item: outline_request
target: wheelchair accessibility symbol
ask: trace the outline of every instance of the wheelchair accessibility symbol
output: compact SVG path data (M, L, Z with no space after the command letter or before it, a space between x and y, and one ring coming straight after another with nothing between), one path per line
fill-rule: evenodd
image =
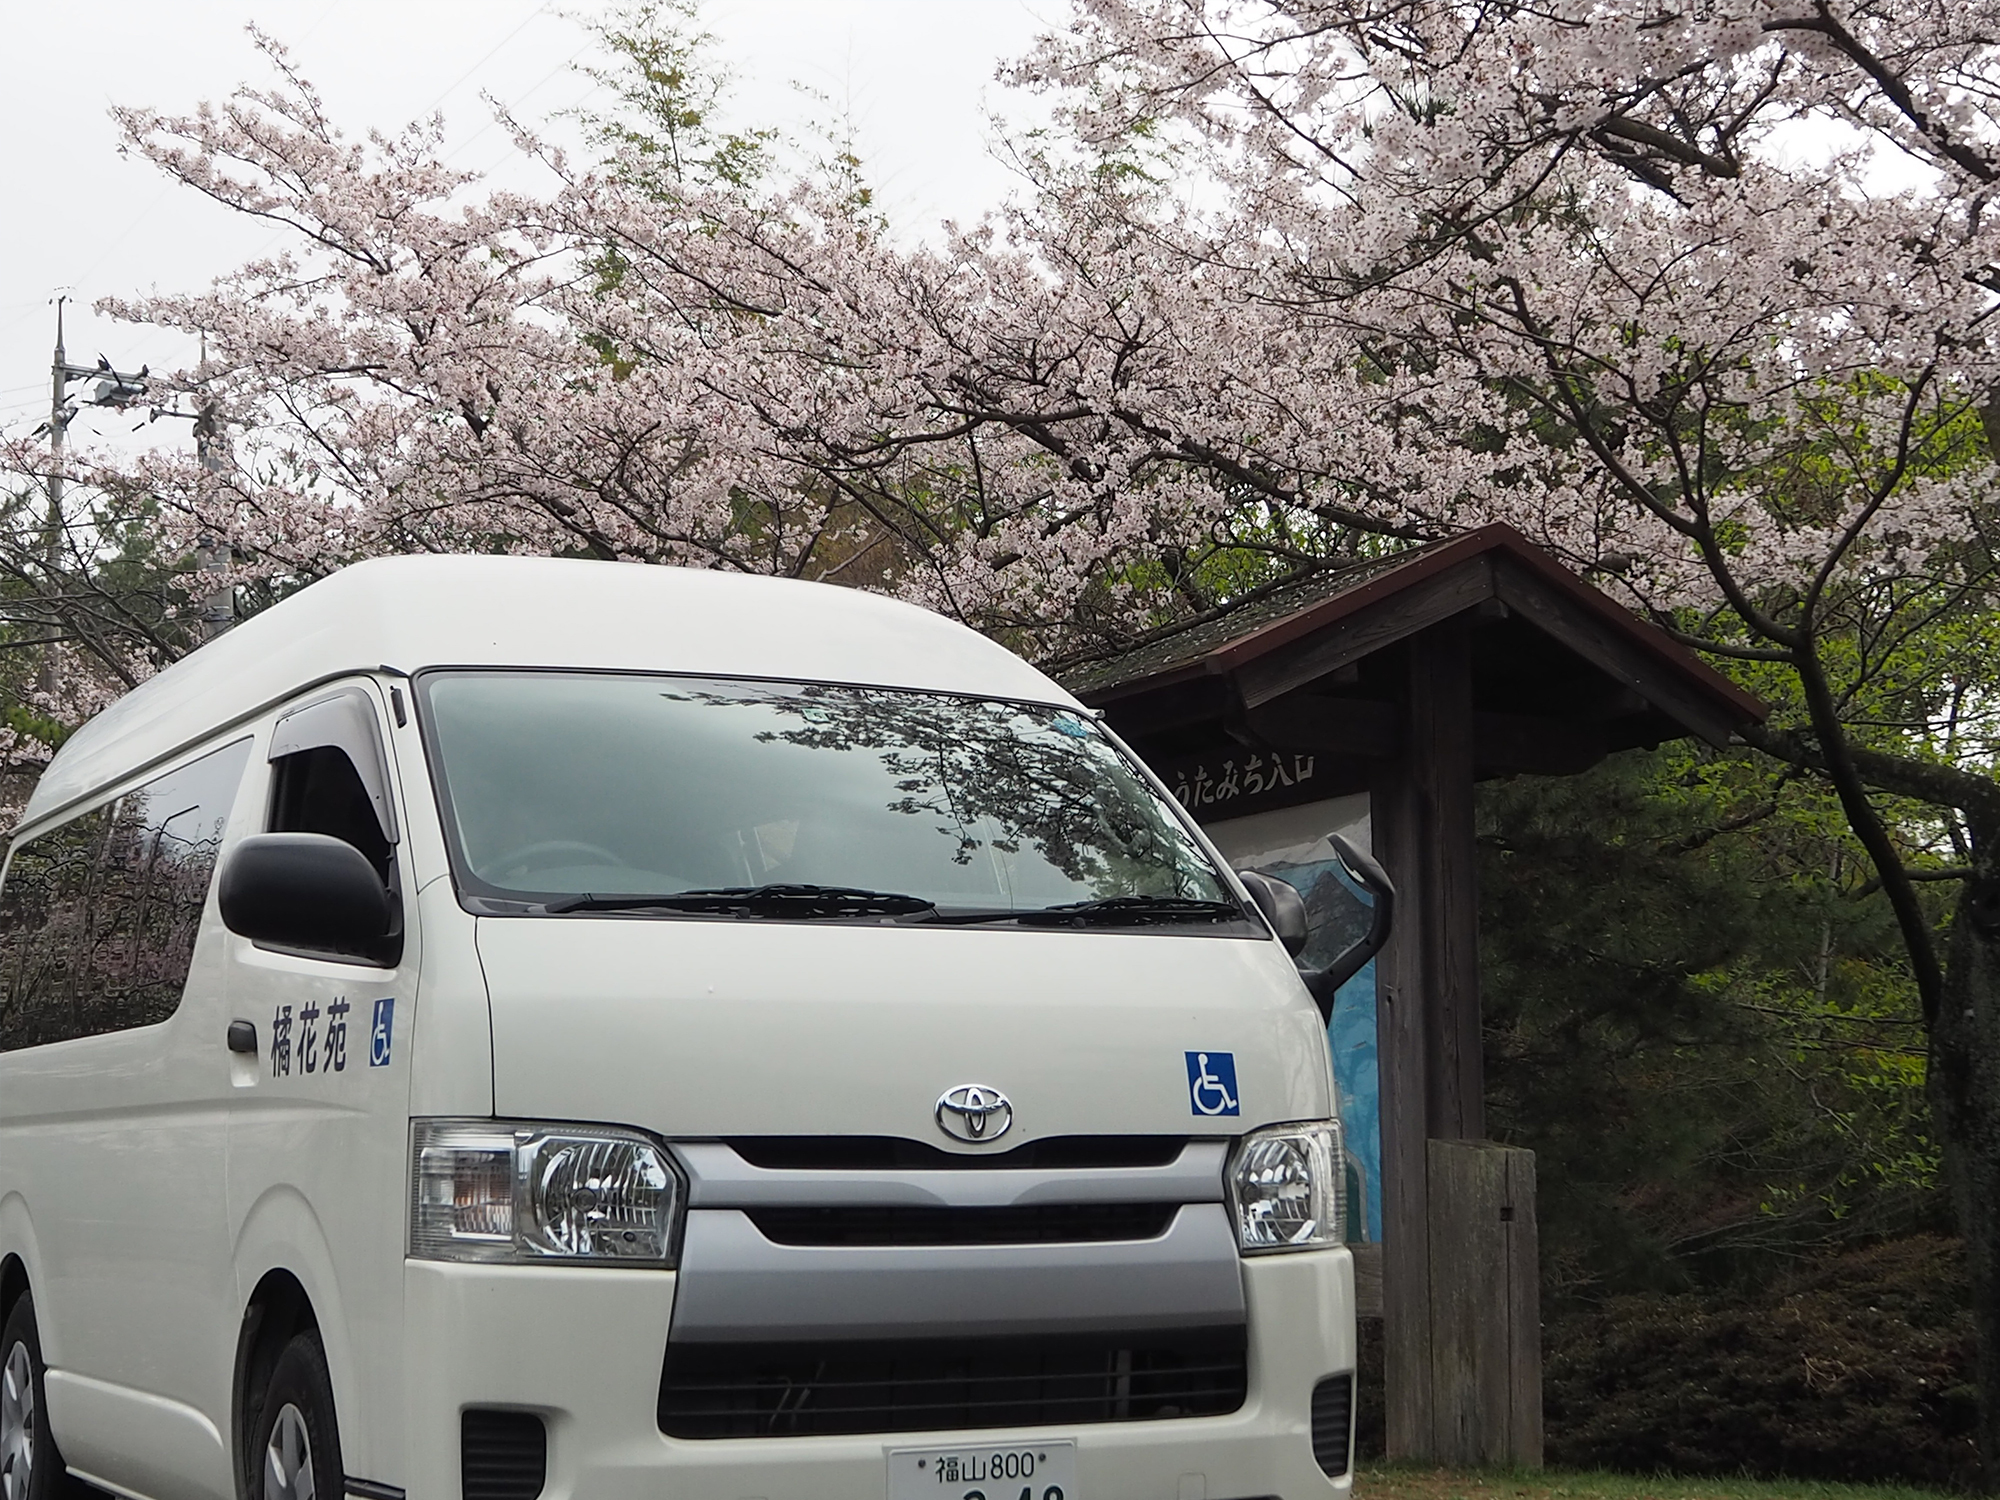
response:
M1191 1110L1194 1115L1206 1117L1238 1116L1240 1109L1233 1052L1185 1052Z
M394 998L385 996L375 1002L371 1024L369 1061L371 1067L388 1066L392 1055Z

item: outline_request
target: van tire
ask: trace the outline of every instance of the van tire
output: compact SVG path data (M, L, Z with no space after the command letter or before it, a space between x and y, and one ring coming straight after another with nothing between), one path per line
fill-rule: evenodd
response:
M49 1429L45 1388L45 1371L31 1294L21 1294L0 1333L0 1500L53 1500L81 1493L81 1486L70 1478Z
M252 1477L248 1500L343 1500L345 1485L331 1385L323 1351L316 1333L307 1330L292 1337L277 1361L257 1415L249 1450Z

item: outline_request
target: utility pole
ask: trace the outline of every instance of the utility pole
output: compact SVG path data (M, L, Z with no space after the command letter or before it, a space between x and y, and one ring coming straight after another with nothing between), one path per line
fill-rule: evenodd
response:
M51 464L47 479L47 506L42 544L42 562L45 570L52 568L56 560L63 523L63 466L66 430L70 415L65 403L69 381L64 338L63 311L67 296L59 293L55 299L57 314L56 335L51 368L51 408L49 422Z
M67 294L56 295L57 327L51 370L51 413L47 428L51 444L51 467L47 483L47 506L41 556L45 579L53 582L67 521L63 507L63 465L67 427L77 411L69 402L69 387L75 382L92 378L97 382L84 404L115 409L128 409L150 393L149 365L135 373L117 372L101 354L95 367L69 363L66 355L63 312ZM210 474L220 474L225 467L226 449L216 405L210 400L192 415L200 466ZM207 641L229 629L234 623L234 590L217 582L201 599L197 624L200 640ZM196 547L198 574L209 575L227 571L228 545L205 533ZM54 690L53 648L45 658L41 684L46 693ZM189 414L155 409L153 416Z
M56 354L48 366L48 510L42 514L42 578L45 587L56 563L56 552L62 543L62 435L71 422L61 403L71 386L62 373L66 364L62 342L62 305L69 299L59 294L56 298ZM34 673L34 685L42 694L42 702L50 702L56 695L56 641L42 646L42 661Z
M57 312L56 337L51 368L51 410L47 429L51 443L51 467L47 484L48 507L43 542L43 565L51 569L57 562L66 519L63 510L62 462L66 444L66 431L77 410L69 404L68 389L75 382L92 379L97 382L84 404L117 409L128 408L148 393L149 365L134 373L118 372L101 354L95 366L75 365L67 361L64 332L64 308L68 294L60 293L53 299Z
M200 408L194 419L194 432L200 465L208 474L220 474L224 467L224 440L216 404L210 400ZM201 601L199 619L200 636L204 642L216 638L234 625L234 589L218 580ZM197 573L204 575L218 575L226 572L229 544L204 530L197 547Z
M46 480L47 499L40 553L44 586L49 586L59 555L64 526L63 495L63 468L66 430L70 415L66 402L69 381L64 338L63 311L67 296L59 293L55 299L57 322L51 370L51 407L48 427L52 457ZM45 701L52 700L58 687L56 645L53 641L43 647L36 681Z

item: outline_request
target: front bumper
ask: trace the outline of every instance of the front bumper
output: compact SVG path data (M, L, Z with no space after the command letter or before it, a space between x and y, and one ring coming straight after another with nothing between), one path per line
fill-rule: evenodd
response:
M1349 1478L1327 1479L1312 1455L1310 1396L1320 1378L1355 1368L1352 1260L1345 1250L1247 1258L1242 1269L1248 1316L1248 1396L1240 1410L1227 1416L986 1431L688 1441L666 1438L657 1427L657 1405L675 1282L673 1273L564 1267L506 1267L406 1262L407 1413L404 1486L411 1500L456 1500L461 1494L458 1450L461 1412L470 1406L527 1409L542 1414L549 1432L548 1500L885 1500L887 1449L984 1445L996 1438L1069 1438L1077 1443L1080 1500L1320 1500L1348 1493Z

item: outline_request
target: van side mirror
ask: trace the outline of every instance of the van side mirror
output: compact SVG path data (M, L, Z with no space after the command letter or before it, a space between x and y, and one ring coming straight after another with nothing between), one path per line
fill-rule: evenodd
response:
M1289 955L1296 958L1305 947L1309 936L1308 916L1303 899L1297 890L1288 883L1254 870L1240 870L1236 873Z
M392 967L400 960L402 942L389 892L366 857L352 845L327 835L307 833L265 833L244 838L225 860L218 882L218 904L224 925L261 946L318 957Z
M1373 899L1372 918L1368 934L1322 969L1302 971L1301 976L1325 1019L1330 1021L1337 990L1357 973L1385 946L1393 926L1396 895L1394 886L1378 861L1337 833L1329 840L1346 873Z
M1325 1020L1330 1021L1337 991L1384 948L1393 926L1396 889L1379 863L1340 834L1329 840L1344 870L1373 900L1369 933L1323 968L1300 970L1300 975ZM1239 877L1287 950L1296 960L1308 938L1307 914L1302 897L1291 885L1255 871L1238 871Z

